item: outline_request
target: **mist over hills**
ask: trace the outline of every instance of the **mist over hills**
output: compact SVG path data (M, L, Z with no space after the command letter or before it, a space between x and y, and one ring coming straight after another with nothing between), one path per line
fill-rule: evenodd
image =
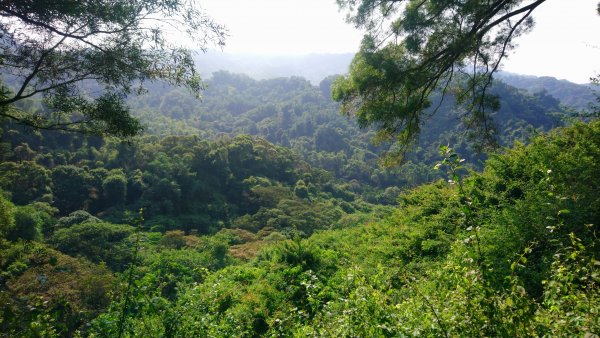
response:
M211 50L206 53L197 55L197 64L199 65L201 73L205 78L210 77L212 73L222 70L228 71L232 73L243 73L257 80L259 80L282 77L290 77L295 76L302 77L310 81L313 85L317 85L326 77L333 74L344 74L346 73L354 55L350 53L340 54L317 54L295 55L274 55L238 54L227 53Z
M317 85L327 76L346 73L354 55L352 53L336 54L275 55L243 54L228 53L212 50L205 53L201 53L196 57L203 78L209 78L215 72L223 70L233 73L240 73L245 74L257 80L285 77L301 77L310 81L313 85ZM548 94L558 99L563 105L577 109L588 109L588 104L594 100L594 89L587 85L578 84L565 80L557 79L551 76L538 76L519 74L501 71L497 73L496 77L511 86L528 91L529 93L534 94L545 90Z

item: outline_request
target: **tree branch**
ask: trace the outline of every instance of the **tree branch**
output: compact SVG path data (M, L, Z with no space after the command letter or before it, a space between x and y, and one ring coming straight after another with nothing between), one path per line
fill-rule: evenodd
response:
M24 80L19 90L13 98L8 100L4 100L0 102L0 105L9 104L13 102L17 101L23 98L22 95L25 90L31 81L39 71L42 64L46 57L65 41L66 37L63 37L61 40L49 49L42 53L40 57L36 63L32 71Z

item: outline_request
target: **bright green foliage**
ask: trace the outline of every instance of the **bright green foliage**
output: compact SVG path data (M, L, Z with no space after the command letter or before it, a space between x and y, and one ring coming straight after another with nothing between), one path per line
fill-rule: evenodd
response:
M222 267L229 264L229 262L223 262L226 257L218 257L214 254L216 250L181 250L165 249L152 254L144 258L143 263L136 273L138 275L139 285L148 290L156 291L160 296L172 301L176 299L178 295L178 288L184 285L188 285L194 283L201 283L208 273L209 269L214 270L216 266ZM226 255L227 250L221 254Z
M555 255L551 268L551 279L544 281L546 285L543 297L543 306L536 314L536 319L543 325L545 334L549 336L574 336L600 332L600 293L598 289L600 282L600 263L597 259L597 238L586 247L581 239L570 233L571 245L564 248ZM572 315L565 316L564 313Z
M600 222L599 214L598 187L600 180L597 169L600 165L600 141L597 121L588 125L578 124L552 135L539 137L529 146L518 145L508 152L507 156L496 157L488 162L488 167L481 177L472 180L474 190L469 193L474 197L474 204L479 204L479 213L483 219L489 218L488 223L494 225L481 227L486 237L483 244L490 258L496 260L499 269L514 252L518 252L533 243L534 249L538 246L547 250L534 250L534 255L529 258L529 268L522 271L524 281L529 291L537 295L542 293L540 283L549 269L555 252L565 244L564 240L572 231L580 238L587 231L586 224L593 224L596 228ZM562 241L557 241L555 237L563 237ZM506 243L500 247L496 243Z
M450 168L451 181L423 186L401 195L399 209L370 222L342 229L321 231L304 240L298 238L265 247L252 262L227 267L204 276L199 284L178 284L177 296L169 303L163 298L140 297L137 308L142 310L128 316L127 331L132 336L272 336L325 337L358 336L380 337L393 336L461 336L478 337L583 336L600 333L598 299L597 195L600 122L572 126L535 139L531 145L517 147L488 161L485 172L463 177L461 158L449 147L444 147L445 165ZM109 312L93 322L92 331L98 335L113 333L117 312ZM173 258L169 268L181 269L183 277L188 274L180 258ZM166 255L179 255L184 250L172 250Z
M202 284L210 271L221 269L234 262L228 254L228 245L217 236L199 238L193 236L181 236L192 242L186 242L186 247L179 249L161 249L154 252L144 253L141 264L133 270L133 283L131 288L129 305L125 311L123 299L113 302L110 308L95 320L92 327L92 334L115 336L122 329L126 335L137 336L160 336L171 335L175 332L185 335L190 335L181 330L180 313L176 312L173 306L188 286ZM123 311L128 312L125 321L121 327L119 319ZM168 236L172 238L179 234L172 232ZM161 243L170 242L164 240L167 235L162 238Z
M426 117L439 108L446 93L453 92L458 104L465 103L468 111L467 123L484 142L494 138L494 130L489 114L499 108L498 100L489 93L493 73L497 70L503 58L513 45L512 39L526 31L532 24L531 13L546 0L528 1L463 1L415 0L398 1L354 0L338 0L339 7L349 10L349 20L358 28L365 29L367 33L351 65L349 75L336 81L333 91L333 98L342 103L342 111L356 116L360 125L377 127L379 140L395 140L399 142L402 152L413 142L423 126ZM441 93L442 98L431 96L436 92Z
M190 51L175 44L167 36L165 26L176 27L179 33L192 39L201 50L210 44L224 45L225 28L214 22L197 8L195 1L170 0L114 1L103 0L83 1L49 1L5 2L0 5L1 20L0 27L4 33L0 49L3 73L14 75L7 83L14 88L3 87L0 96L0 115L36 128L70 130L131 137L142 129L140 123L130 116L124 101L125 96L140 91L139 82L163 80L176 85L184 85L196 93L202 88ZM11 104L37 95L42 94L51 112L16 110ZM99 88L102 95L96 95Z

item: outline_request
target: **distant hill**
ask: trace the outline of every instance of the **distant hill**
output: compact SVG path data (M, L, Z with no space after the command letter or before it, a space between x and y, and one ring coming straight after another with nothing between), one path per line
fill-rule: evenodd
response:
M206 53L200 53L197 57L197 63L204 78L210 78L213 73L223 70L233 73L242 73L258 80L297 76L309 80L313 85L317 85L326 77L333 74L346 74L354 55L350 53L340 54L275 55L275 56L252 54L234 54L211 50ZM584 109L588 108L589 103L594 101L593 89L589 86L578 84L548 76L541 77L503 72L498 72L497 77L507 84L520 89L524 89L534 94L545 90L550 95L558 99L563 105L579 109Z
M313 85L317 85L326 77L332 74L343 74L347 73L349 65L354 55L350 53L344 54L322 54L288 55L271 56L250 54L233 54L216 51L208 51L207 53L198 55L197 60L201 73L205 78L209 77L213 73L222 70L228 71L232 73L242 73L258 80L285 77L299 76L309 80Z
M578 109L584 109L588 108L589 103L593 102L595 97L593 88L588 85L577 84L566 80L561 80L548 76L539 77L526 75L517 74L506 72L501 72L496 76L506 83L514 87L527 90L532 93L540 92L545 90L550 95L558 99L564 105Z
M383 188L413 186L437 177L432 164L439 159L439 145L452 144L472 165L478 165L483 158L475 151L465 135L467 130L460 119L461 111L454 106L454 100L450 97L441 105L435 117L423 120L420 141L408 158L415 166L398 169L411 172L393 173L379 166L378 161L389 145L375 146L370 142L375 135L372 129L359 129L354 119L339 114L339 105L330 98L330 85L334 77L329 77L317 86L298 76L256 80L246 75L220 71L207 80L207 86L201 102L196 100L183 88L152 86L147 94L131 99L129 103L146 128L146 132L157 135L198 135L210 139L217 139L225 135L232 137L243 133L261 137L276 145L288 147L310 164L327 170L337 177L348 181L355 180ZM497 81L490 92L500 96L501 109L492 116L499 132L499 140L502 145L510 146L517 140L525 141L539 131L548 130L561 125L561 116L565 114L558 100L544 93L531 94Z

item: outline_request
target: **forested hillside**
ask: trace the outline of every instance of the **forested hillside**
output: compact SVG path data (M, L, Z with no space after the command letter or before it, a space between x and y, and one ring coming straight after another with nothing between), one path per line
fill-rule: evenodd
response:
M590 104L594 102L594 91L592 86L576 84L565 80L559 80L553 77L543 77L527 76L516 74L502 72L497 75L501 80L512 86L527 90L532 93L545 92L561 101L562 104L577 109L588 109Z
M221 135L247 134L260 136L277 145L290 148L310 164L327 170L337 177L349 180L354 179L366 184L382 188L414 186L440 176L431 168L438 156L439 144L453 144L465 155L471 164L480 168L482 156L475 151L465 137L468 131L460 117L464 113L459 109L455 109L452 97L447 97L442 103L435 118L427 119L423 123L420 141L406 159L408 163L401 167L387 168L379 164L381 157L391 147L385 144L376 147L373 142L374 129L360 129L352 118L339 114L339 105L331 100L331 85L337 76L330 76L315 87L303 78L281 78L258 81L244 75L218 71L207 83L207 87L200 104L183 89L161 86L152 87L149 93L130 102L150 134L165 135L177 133L200 136L212 139ZM516 140L524 140L540 131L545 131L563 124L567 114L556 99L544 93L529 94L506 85L498 81L491 91L500 97L500 109L494 116L501 145L510 145Z
M480 335L580 335L598 329L598 265L597 258L599 123L575 125L534 139L531 145L516 144L515 148L488 160L483 173L466 173L463 160L451 148L443 146L438 169L447 172L451 182L440 181L402 192L395 208L376 207L359 199L357 183L336 183L329 172L312 168L286 150L247 135L206 142L194 137L146 137L131 145L108 142L93 148L94 138L68 138L70 151L60 138L35 136L46 144L57 143L53 153L44 155L23 146L15 148L14 161L2 162L2 238L2 329L8 335L62 336L66 335L115 336L124 331L133 336L257 336L315 336Z
M450 102L441 106L438 119L425 126L420 141L404 166L385 169L378 160L387 149L370 144L373 131L362 130L351 120L337 113L337 105L329 99L331 77L316 87L300 77L257 81L243 75L219 72L210 81L201 104L180 89L160 85L130 103L147 127L147 135L126 142L76 134L36 131L8 122L3 123L0 186L3 192L2 265L3 332L15 333L114 335L121 329L142 336L160 336L172 331L180 335L226 336L234 333L321 336L406 334L395 317L413 321L410 327L436 335L453 327L461 335L467 329L435 318L443 315L442 300L418 295L433 291L426 283L438 283L436 271L451 269L458 279L465 266L460 255L473 256L471 285L483 295L498 294L490 305L480 304L463 318L477 317L483 327L488 320L510 321L510 317L489 318L484 306L499 306L499 302L526 302L531 315L521 322L531 330L551 330L538 324L537 307L545 302L544 280L551 278L552 254L569 249L563 212L576 219L575 236L586 241L581 254L592 260L596 214L597 124L577 126L552 136L538 137L530 147L519 146L508 154L489 161L484 172L464 179L453 150L466 154L460 167L483 168L482 159L464 138L465 130ZM533 136L564 123L566 117L557 100L544 94L530 95L498 82L493 91L502 97L502 107L496 115L502 143L528 142ZM444 280L447 296L458 310L465 305L452 280ZM429 298L431 314L420 317L409 312L408 304L418 304ZM532 212L545 194L552 194L559 205ZM144 310L126 316L126 322L116 321L123 312L124 300ZM510 269L505 262L531 257L532 268ZM522 213L534 218L531 229L518 227ZM500 250L493 243L504 243L503 235L522 239ZM407 188L448 177L454 185L437 182L411 190ZM30 100L21 109L43 109L43 105ZM579 153L561 155L567 141ZM450 171L434 166L446 156ZM341 325L333 330L325 323L337 320ZM441 144L454 147L440 156ZM547 191L566 184L569 191ZM369 291L369 297L361 301L358 293ZM202 300L197 306L186 305L194 299ZM361 320L345 315L351 309ZM516 224L511 231L499 224ZM203 319L184 319L203 313ZM525 294L513 294L522 285Z
M249 58L217 60L197 57L181 38L187 37L201 51L224 46L230 32L191 0L35 1L0 1L0 337L598 337L600 333L600 96L584 87L551 78L532 78L496 73L518 37L532 27L531 13L546 0L523 1L336 0L336 8L346 13L346 21L365 34L357 54L345 54L342 70L336 55L274 60L265 68ZM195 62L248 68L249 75L219 70L203 80ZM288 75L302 70L307 78Z
M441 181L402 193L399 208L377 221L321 232L305 240L296 237L264 250L250 263L229 266L214 273L207 273L198 284L181 283L175 298L158 296L134 295L137 312L128 317L126 325L130 332L141 335L254 336L428 336L579 336L598 331L599 292L597 231L599 202L597 169L600 163L600 123L579 124L537 138L528 146L519 144L505 154L489 160L484 171L463 176L460 157L450 148L441 148L444 156L441 167L457 175L450 184ZM101 334L116 333L120 307L116 306L92 323L92 330ZM139 268L139 278L144 279L145 269ZM566 145L573 151L562 151Z
M443 105L436 121L425 125L421 141L402 167L385 168L379 160L386 148L372 145L373 131L359 129L355 122L337 112L338 107L329 97L331 79L323 81L318 88L300 77L257 81L245 76L221 72L213 75L201 104L181 89L157 86L131 103L146 126L148 135L126 142L88 136L31 130L13 123L5 123L2 132L2 157L0 186L18 206L44 202L59 217L81 210L117 223L127 222L130 216L143 207L147 226L160 231L173 230L195 231L206 234L233 227L257 232L269 222L269 229L288 232L295 226L307 235L317 229L330 227L346 213L371 210L373 204L393 205L401 189L432 181L444 176L432 168L440 145L451 144L465 154L470 166L480 169L482 156L473 151L468 142L460 141L465 131L450 103ZM497 114L503 144L509 144L559 125L564 114L554 98L541 95L529 96L499 82L494 91L502 97L503 107ZM22 109L39 110L45 107L32 100L21 105Z

